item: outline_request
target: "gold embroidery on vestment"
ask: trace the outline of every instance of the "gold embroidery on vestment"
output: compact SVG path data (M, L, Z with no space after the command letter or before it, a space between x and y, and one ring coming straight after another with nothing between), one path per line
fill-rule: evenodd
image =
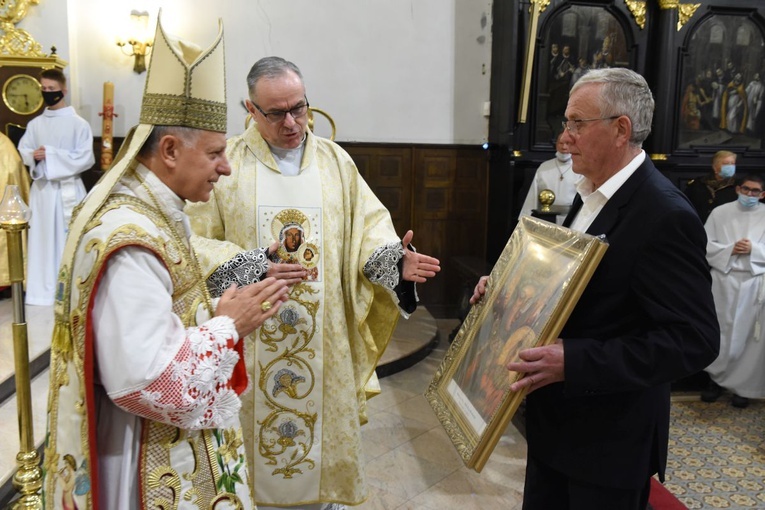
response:
M319 292L308 284L302 283L294 286L290 293L290 300L282 306L279 313L263 325L259 332L259 340L265 345L268 352L279 353L265 365L259 361L259 388L265 398L265 404L270 411L264 419L257 422L260 426L258 439L260 455L265 459L267 465L281 466L272 471L272 475L280 475L287 479L303 472L301 466L313 469L316 463L308 457L313 447L317 414L309 411L316 405L310 398L316 383L316 375L309 361L316 357L315 350L308 345L316 335L316 316L321 304L312 297ZM291 402L303 401L304 410L300 410ZM282 394L289 398L289 404L278 398Z

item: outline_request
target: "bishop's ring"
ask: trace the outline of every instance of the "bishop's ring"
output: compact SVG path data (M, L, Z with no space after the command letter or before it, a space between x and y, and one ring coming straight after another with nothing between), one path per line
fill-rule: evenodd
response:
M268 300L264 300L260 306L262 311L265 312L266 312L272 308L272 304Z

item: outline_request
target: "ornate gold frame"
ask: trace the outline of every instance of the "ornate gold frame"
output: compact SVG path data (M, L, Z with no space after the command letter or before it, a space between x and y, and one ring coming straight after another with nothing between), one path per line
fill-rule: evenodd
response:
M525 395L525 391L514 393L508 387L523 375L505 370L506 363L517 358L517 352L524 348L547 345L555 341L605 252L607 245L604 240L524 215L514 231L488 279L486 295L469 313L433 378L425 395L466 466L480 472Z

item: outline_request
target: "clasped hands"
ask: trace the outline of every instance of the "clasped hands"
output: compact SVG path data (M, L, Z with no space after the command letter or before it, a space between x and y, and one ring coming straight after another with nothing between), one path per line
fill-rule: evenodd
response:
M38 162L43 160L47 157L46 156L45 146L41 146L33 152L33 158Z
M528 393L552 383L564 381L564 349L563 342L560 338L554 343L546 346L523 349L518 353L519 361L511 361L505 365L507 370L524 374L524 376L510 386L511 391L517 392L524 389L528 390ZM470 303L474 305L482 299L486 292L489 276L482 276L479 280L470 299Z
M226 315L233 320L240 339L248 335L263 324L266 320L278 311L282 303L288 300L288 282L270 277L258 282L238 288L234 283L223 293L216 308L216 316ZM270 303L271 307L261 306L266 302Z
M747 254L751 253L751 240L744 238L742 238L735 243L733 247L732 254Z

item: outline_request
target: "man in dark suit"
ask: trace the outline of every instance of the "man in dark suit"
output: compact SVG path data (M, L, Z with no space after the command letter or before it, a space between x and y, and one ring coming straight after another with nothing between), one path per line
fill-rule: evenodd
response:
M642 76L624 68L592 70L573 86L566 111L564 140L570 145L574 172L584 175L566 224L572 229L605 236L610 246L555 344L520 351L521 362L509 363L506 368L526 374L510 388L514 391L529 390L526 408L528 453L523 510L589 509L618 510L646 510L651 476L658 472L663 480L667 452L671 382L708 366L716 357L719 347L719 332L711 290L711 278L705 259L706 236L697 214L682 193L657 171L640 146L650 132L654 103L650 90ZM477 287L473 298L478 300L485 290L485 279Z

